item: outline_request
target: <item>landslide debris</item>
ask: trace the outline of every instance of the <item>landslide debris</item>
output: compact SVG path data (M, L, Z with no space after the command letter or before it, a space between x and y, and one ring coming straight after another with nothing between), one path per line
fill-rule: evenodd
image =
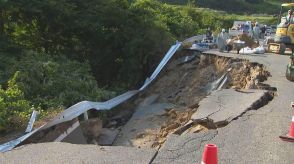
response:
M111 115L109 115L103 120L91 120L86 123L81 123L83 131L88 143L93 143L98 144L94 141L100 140L99 135L102 129L120 131L119 133L111 134L115 141L106 141L117 146L151 147L159 149L166 140L167 136L172 133L180 134L183 133L195 133L209 129L207 124L191 123L191 116L197 111L199 102L213 91L212 84L223 75L227 73L228 79L223 88L233 88L237 90L246 89L270 89L270 87L266 88L262 82L265 81L270 74L263 66L257 63L251 63L245 60L223 57L212 55L204 55L199 53L182 51L174 57L160 75L157 80L153 83L142 93L131 101L123 104L116 111L110 111ZM40 142L45 142L54 138L70 125L65 124L42 132L36 136ZM96 123L98 121L97 127L90 122ZM149 102L142 106L143 102ZM145 101L152 96L151 100ZM110 138L105 135L104 138ZM227 72L229 68L231 71ZM30 142L37 142L32 140Z
M134 117L125 126L122 130L117 139L116 145L120 145L140 147L151 147L159 149L165 141L167 136L172 133L180 134L183 133L196 133L200 131L207 130L210 126L207 124L191 123L191 117L197 110L199 102L211 93L213 89L212 84L224 74L226 71L229 79L223 88L232 88L236 90L247 89L259 89L265 86L261 82L265 81L270 74L263 66L257 63L251 63L245 60L223 57L212 55L203 55L199 53L182 52L170 62L160 75L160 77L143 93L135 100L135 104L139 104L151 95L159 95L155 103L172 103L176 107L165 109L163 114L158 115L156 112L146 115L146 118L142 118ZM143 110L154 110L152 106L146 108ZM228 72L227 71L230 67L232 71ZM135 113L139 111L142 112L139 108ZM194 59L192 60L185 60L187 59Z

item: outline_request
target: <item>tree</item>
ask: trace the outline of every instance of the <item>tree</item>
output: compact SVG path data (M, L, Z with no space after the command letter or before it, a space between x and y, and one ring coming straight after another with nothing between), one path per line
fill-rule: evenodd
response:
M255 4L253 3L261 3L265 1L263 0L245 0L245 2L251 3Z

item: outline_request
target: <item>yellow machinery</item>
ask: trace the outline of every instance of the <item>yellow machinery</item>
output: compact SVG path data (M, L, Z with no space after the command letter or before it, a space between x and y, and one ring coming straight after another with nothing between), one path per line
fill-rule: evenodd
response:
M293 7L294 9L294 3L285 3L281 5L281 8L279 18L279 24L277 27L275 36L274 41L273 43L269 43L269 45L268 50L275 53L280 54L284 54L286 48L290 48L292 51L293 53L294 47L294 12ZM291 9L293 12L291 16L287 15L286 17L282 17L283 10L286 9L284 8Z

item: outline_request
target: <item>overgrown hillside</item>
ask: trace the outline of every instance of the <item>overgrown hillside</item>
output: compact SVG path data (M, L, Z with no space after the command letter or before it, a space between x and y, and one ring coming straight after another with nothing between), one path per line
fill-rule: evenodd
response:
M44 117L58 109L63 109L83 100L98 101L104 101L127 90L132 89L143 83L145 79L154 69L171 44L177 40L181 40L194 35L201 34L209 27L216 32L223 28L229 28L238 16L195 8L193 5L186 6L180 6L164 4L156 0L70 0L10 0L8 1L0 1L0 106L0 132L24 127L32 110L36 109L40 111Z

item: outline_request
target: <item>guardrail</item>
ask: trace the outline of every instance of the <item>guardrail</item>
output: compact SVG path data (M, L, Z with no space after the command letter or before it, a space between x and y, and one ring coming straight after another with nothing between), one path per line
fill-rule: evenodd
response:
M26 140L29 137L38 131L41 130L45 129L64 122L69 121L75 118L91 109L102 110L109 110L118 105L124 102L132 97L141 91L142 91L154 80L155 80L158 75L171 58L180 47L182 43L181 42L177 42L176 44L172 46L166 54L150 77L148 77L143 85L140 89L136 90L129 91L105 102L99 102L83 101L76 104L68 108L62 112L55 118L50 122L24 135L14 140L8 142L4 144L0 145L0 152L5 152L11 150L19 144Z

